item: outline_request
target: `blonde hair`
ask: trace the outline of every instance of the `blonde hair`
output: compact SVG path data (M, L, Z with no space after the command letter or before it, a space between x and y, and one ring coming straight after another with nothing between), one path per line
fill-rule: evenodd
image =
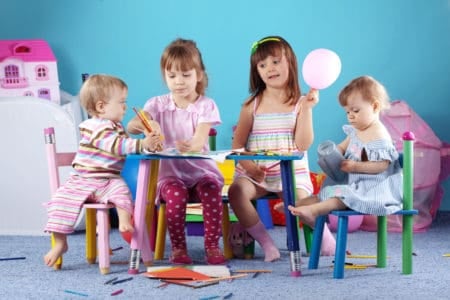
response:
M380 110L388 109L390 106L390 100L387 92L384 86L379 82L373 78L369 76L362 76L354 79L342 89L339 95L339 101L342 106L346 106L348 99L353 93L357 92L361 94L362 98L370 103L374 103L377 100L380 104Z
M81 106L86 110L89 115L93 116L97 114L96 106L97 102L102 101L107 102L114 92L114 88L123 89L128 89L127 85L124 81L119 78L113 76L101 74L98 74L89 76L82 86L79 94Z
M265 90L266 86L258 72L257 65L259 62L265 59L269 56L278 56L285 55L289 68L289 73L287 85L287 96L286 103L296 103L302 94L298 80L298 67L296 55L288 42L279 36L268 36L254 43L252 47L250 62L250 76L249 91L252 95L247 103L251 102Z
M208 79L202 58L201 53L193 40L188 40L179 38L175 40L166 47L161 57L160 65L162 76L164 79L166 70L170 70L173 68L184 72L193 69L197 72L197 76L203 75L201 80L197 82L196 91L199 95L204 95L208 84Z

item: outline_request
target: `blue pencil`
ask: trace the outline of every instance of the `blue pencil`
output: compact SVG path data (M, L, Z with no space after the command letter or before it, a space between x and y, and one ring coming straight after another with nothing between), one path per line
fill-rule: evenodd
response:
M11 257L9 258L0 258L0 261L17 260L23 260L27 258L25 257Z
M66 293L77 295L79 296L88 297L88 294L83 293L75 291L69 290L64 290L65 294Z
M117 280L113 282L112 281L112 285L114 285L128 281L133 279L133 277L128 277L130 278L126 278L121 280Z

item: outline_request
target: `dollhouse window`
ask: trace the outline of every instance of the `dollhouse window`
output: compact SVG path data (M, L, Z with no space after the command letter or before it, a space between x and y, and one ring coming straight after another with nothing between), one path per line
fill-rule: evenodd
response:
M17 66L15 65L7 65L5 68L5 77L10 79L14 78L18 78L19 76L19 71Z
M16 53L30 53L31 51L30 47L24 46L23 45L16 47L15 50Z
M23 95L26 96L30 96L30 97L34 96L33 92L31 91L25 91Z
M44 65L38 65L35 70L36 74L36 79L39 80L48 80L48 68Z
M49 100L51 99L50 94L50 90L48 89L43 88L38 91L38 97L43 99L47 99Z

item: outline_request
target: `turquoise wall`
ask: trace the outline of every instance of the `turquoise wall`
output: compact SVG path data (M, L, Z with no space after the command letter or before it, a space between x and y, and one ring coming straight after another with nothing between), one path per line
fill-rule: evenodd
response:
M0 39L22 39L43 38L49 42L57 56L61 88L72 94L77 94L81 81L81 73L111 73L124 79L129 85L129 106L142 106L149 97L167 92L160 75L159 59L164 47L176 37L195 39L203 54L210 81L207 94L215 99L221 111L223 123L218 129L218 148L229 148L231 144L231 127L236 122L241 104L248 95L249 54L251 43L267 35L281 35L290 42L297 54L300 65L304 58L311 50L324 47L338 52L343 65L341 75L334 85L321 92L320 102L315 109L315 142L310 152L312 170L318 170L315 151L319 142L326 139L339 141L344 137L340 127L346 122L345 115L335 99L339 91L350 79L363 74L372 75L384 83L393 99L404 99L434 130L441 140L450 141L449 121L450 81L450 2L446 0L375 0L323 0L309 1L287 0L270 1L260 0L249 1L173 0L156 1L140 0L15 0L2 3L0 23ZM450 210L450 183L445 183L446 199L440 209ZM124 122L132 117L131 108ZM302 82L303 92L308 87Z

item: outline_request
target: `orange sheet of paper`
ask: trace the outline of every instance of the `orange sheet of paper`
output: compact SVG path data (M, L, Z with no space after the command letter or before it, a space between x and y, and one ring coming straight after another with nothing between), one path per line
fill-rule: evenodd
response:
M207 280L213 279L212 278L204 274L182 267L177 267L173 268L143 273L143 275L149 278L154 279L158 279L164 282L169 283L177 284L187 286L194 288L198 288L209 285L218 283L216 282L203 282Z

